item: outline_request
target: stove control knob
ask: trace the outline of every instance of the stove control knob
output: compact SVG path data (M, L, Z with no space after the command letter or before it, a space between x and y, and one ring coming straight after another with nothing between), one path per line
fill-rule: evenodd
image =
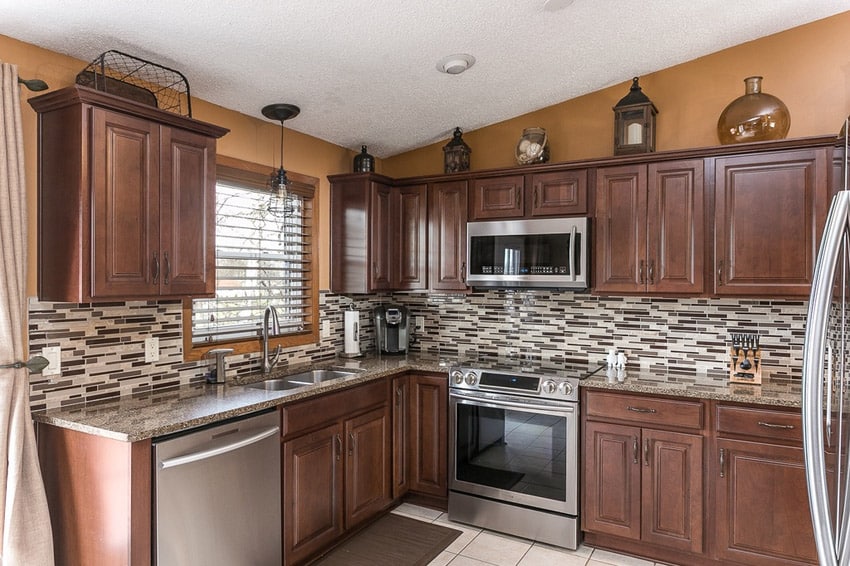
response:
M477 382L478 377L476 373L471 371L467 373L465 377L465 381L467 385L472 386L476 384Z
M556 383L552 380L547 380L542 383L541 388L544 393L548 394L552 394L556 391L557 387Z
M463 375L462 371L458 370L454 370L451 374L451 379L454 384L459 385L463 383Z
M565 382L560 383L558 387L559 391L564 395L571 395L573 391L573 385L570 383L565 381Z

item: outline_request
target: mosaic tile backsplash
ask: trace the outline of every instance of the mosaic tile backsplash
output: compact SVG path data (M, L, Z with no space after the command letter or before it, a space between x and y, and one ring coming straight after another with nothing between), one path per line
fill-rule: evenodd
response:
M470 354L529 355L550 358L602 360L610 347L627 352L629 367L658 372L702 372L722 376L726 371L728 335L737 332L760 332L765 368L772 374L799 379L807 302L783 300L653 298L645 297L603 297L571 292L494 290L460 295L395 294L342 296L323 292L320 298L320 319L330 321L331 334L317 344L283 351L287 364L329 359L343 351L343 311L351 305L361 313L361 351L370 352L376 347L371 311L378 304L391 302L406 305L414 317L422 317L425 330L417 332L411 351L425 351L451 357ZM36 410L91 402L203 380L212 361L182 362L182 307L179 301L90 304L47 303L29 300L29 337L31 354L36 355L46 346L62 347L62 375L31 377L31 409ZM259 354L228 356L227 363L230 376L259 371ZM151 335L159 338L160 360L155 363L144 363L144 340Z

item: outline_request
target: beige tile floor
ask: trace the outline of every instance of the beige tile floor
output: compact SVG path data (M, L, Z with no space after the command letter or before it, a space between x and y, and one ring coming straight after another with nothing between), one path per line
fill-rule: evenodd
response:
M461 535L429 564L432 566L641 566L663 566L650 561L582 545L575 551L568 550L502 534L488 531L449 521L446 514L432 509L403 503L392 512L427 522L440 523L461 531Z

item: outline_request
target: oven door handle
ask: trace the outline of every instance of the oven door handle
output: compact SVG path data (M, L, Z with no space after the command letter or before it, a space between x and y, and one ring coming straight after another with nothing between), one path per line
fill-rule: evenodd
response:
M478 396L449 392L450 399L472 402L480 406L495 407L501 407L528 410L553 411L563 413L574 413L576 403L555 402L549 403L542 403L518 399L514 397L495 399L491 397Z

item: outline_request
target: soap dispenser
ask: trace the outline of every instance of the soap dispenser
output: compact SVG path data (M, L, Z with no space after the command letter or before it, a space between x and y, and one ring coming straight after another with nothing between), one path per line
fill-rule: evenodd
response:
M211 349L205 353L204 357L215 357L215 366L210 371L206 378L208 384L226 384L226 370L225 357L235 351L231 348L218 348L216 349Z

